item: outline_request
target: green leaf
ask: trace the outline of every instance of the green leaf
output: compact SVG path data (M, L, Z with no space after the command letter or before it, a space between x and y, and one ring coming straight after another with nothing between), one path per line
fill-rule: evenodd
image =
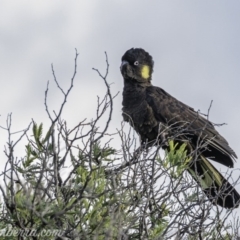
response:
M28 158L24 163L23 161L23 166L26 168L30 166L32 162L37 158L35 157L32 157Z
M42 150L42 144L40 139L42 135L43 128L43 124L41 123L39 126L39 128L35 122L33 125L33 134L37 145L40 150Z
M45 144L49 139L52 133L52 126L48 131L45 137L42 142L42 144Z

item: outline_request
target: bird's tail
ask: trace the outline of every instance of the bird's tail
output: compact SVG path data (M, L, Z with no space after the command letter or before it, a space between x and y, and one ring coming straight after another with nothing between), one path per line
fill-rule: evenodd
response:
M201 155L198 160L191 163L187 169L190 174L201 187L204 192L209 199L213 204L217 204L225 208L235 208L239 206L240 200L240 195L235 189L222 175L205 157Z

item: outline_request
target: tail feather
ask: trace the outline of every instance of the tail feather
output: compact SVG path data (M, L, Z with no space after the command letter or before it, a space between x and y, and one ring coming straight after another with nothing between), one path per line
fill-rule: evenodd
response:
M195 180L200 186L206 195L213 204L217 204L225 208L235 208L239 206L240 200L240 195L235 189L222 175L204 156L199 156L199 160L194 162L189 165L188 171Z

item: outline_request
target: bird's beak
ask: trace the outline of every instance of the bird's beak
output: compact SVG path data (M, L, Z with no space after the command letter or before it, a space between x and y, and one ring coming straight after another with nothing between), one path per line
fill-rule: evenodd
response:
M122 73L123 66L127 64L129 64L129 62L127 61L122 61L120 68L120 69Z

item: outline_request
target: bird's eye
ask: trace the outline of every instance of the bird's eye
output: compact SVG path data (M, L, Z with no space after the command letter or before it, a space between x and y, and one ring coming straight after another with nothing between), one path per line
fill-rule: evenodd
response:
M139 65L139 63L140 62L136 61L134 63L135 66Z

